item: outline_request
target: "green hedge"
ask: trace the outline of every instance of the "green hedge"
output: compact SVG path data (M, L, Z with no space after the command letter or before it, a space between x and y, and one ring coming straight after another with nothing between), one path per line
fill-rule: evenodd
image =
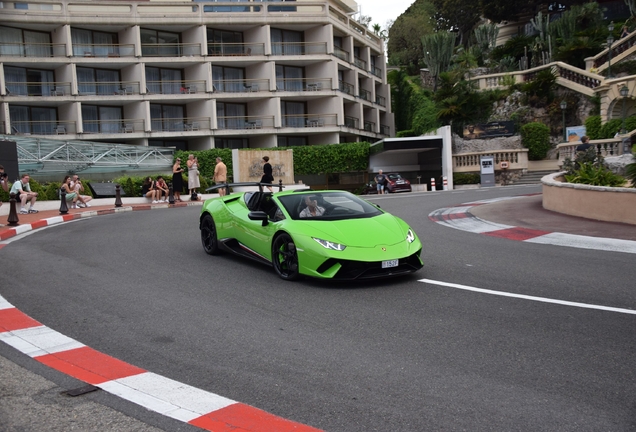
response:
M480 175L479 173L453 173L453 181L454 185L478 184L481 182Z
M113 179L113 183L120 184L125 193L125 196L130 197L142 197L141 190L144 179L149 176L135 176L133 177L127 176L124 176ZM200 175L200 186L199 192L205 191L206 188L210 187L210 182L202 175ZM172 175L158 174L156 175L150 175L153 179L156 179L158 175L162 175L167 184L172 182ZM184 189L187 194L187 184L188 178L186 174L183 173Z
M589 116L585 121L586 135L592 140L600 139L600 133L602 125L602 120L600 115L596 115L592 116Z
M549 139L550 135L550 130L548 126L542 123L534 122L522 126L521 131L522 142L523 146L529 149L528 156L530 160L541 160L545 158L550 147L550 143Z

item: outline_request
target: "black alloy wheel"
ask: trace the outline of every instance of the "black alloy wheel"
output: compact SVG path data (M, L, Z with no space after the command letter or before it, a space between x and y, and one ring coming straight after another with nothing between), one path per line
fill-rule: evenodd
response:
M216 228L213 218L207 213L203 218L201 225L201 239L202 245L206 253L210 255L215 255L220 252Z
M277 236L274 240L272 246L272 261L275 270L280 277L285 280L296 280L299 276L299 266L297 252L295 245L291 237L288 234L284 233Z

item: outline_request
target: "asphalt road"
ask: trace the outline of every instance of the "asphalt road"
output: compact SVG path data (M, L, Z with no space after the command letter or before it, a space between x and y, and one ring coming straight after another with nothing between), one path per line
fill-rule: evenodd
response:
M229 256L211 257L202 252L197 224L199 208L124 213L87 219L35 232L3 248L2 255L13 275L0 293L16 307L46 325L97 350L153 372L327 431L520 430L624 431L636 429L635 315L467 291L419 281L427 279L510 293L620 308L636 309L636 270L632 255L518 242L449 229L427 219L432 210L475 200L538 192L540 187L512 187L370 198L411 224L424 243L424 268L414 275L401 279L361 284L339 284L314 281L284 282L268 267ZM152 419L129 403L116 408L165 430L181 430L175 423Z

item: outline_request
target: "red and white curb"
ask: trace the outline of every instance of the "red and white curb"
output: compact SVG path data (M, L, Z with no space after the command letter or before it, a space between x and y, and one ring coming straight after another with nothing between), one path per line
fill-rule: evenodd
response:
M523 196L492 199L461 204L455 207L443 208L433 211L428 215L429 219L442 225L452 228L484 235L532 243L545 244L578 248L636 254L636 241L618 239L595 237L537 230L527 228L505 225L487 221L479 218L469 212L472 207L521 197Z
M152 411L206 430L218 432L254 432L265 431L288 432L316 432L318 429L279 417L259 409L173 380L137 367L95 350L44 325L20 311L0 295L0 340L45 365ZM1 233L3 240L36 229L91 216L132 210L134 208L123 208L104 211L86 212L50 218L17 227Z

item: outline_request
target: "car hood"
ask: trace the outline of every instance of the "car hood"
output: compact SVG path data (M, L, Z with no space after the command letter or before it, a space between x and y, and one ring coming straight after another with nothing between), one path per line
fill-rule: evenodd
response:
M361 218L342 220L303 220L303 233L326 240L343 244L348 246L363 247L375 247L381 245L390 245L399 243L405 240L408 227L406 223L397 217L386 213L369 218Z

